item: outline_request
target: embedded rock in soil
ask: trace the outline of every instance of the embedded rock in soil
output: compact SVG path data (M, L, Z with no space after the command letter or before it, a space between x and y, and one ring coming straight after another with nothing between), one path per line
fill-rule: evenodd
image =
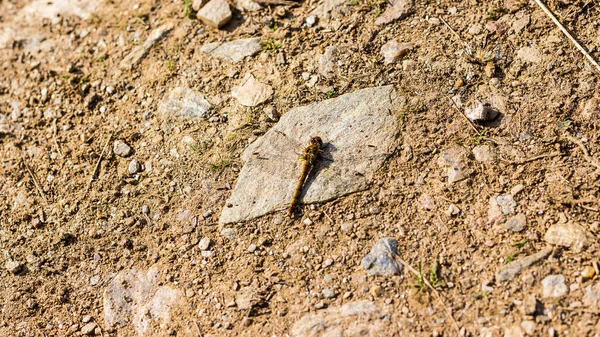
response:
M384 57L384 64L389 64L397 62L401 60L408 52L412 48L412 44L408 43L402 43L396 38L389 41L381 47L381 53Z
M242 105L252 107L264 102L270 98L273 93L273 89L268 85L259 82L255 79L253 75L249 73L242 80L240 86L234 86L231 93L232 97L236 98Z
M382 25L398 20L402 19L408 16L412 12L413 8L413 0L392 0L388 2L388 6L384 12L375 22L378 25Z
M246 38L222 43L218 42L214 42L203 45L200 49L200 52L208 53L215 57L229 61L235 64L247 57L256 55L262 48L260 44L260 38Z
M116 140L113 144L113 153L118 156L123 157L127 157L132 154L133 150L132 149L129 145L124 142L120 140Z
M197 18L204 22L206 24L213 27L218 28L222 27L230 21L232 17L232 13L228 3L226 0L211 0L203 7L197 13Z
M519 232L521 231L525 228L526 224L526 216L521 213L517 215L508 219L504 226L506 230L511 230L515 232Z
M337 60L339 52L338 48L335 46L328 46L323 54L319 58L319 64L318 71L321 75L325 77L329 77L334 74L337 68Z
M474 122L486 122L491 121L499 115L499 111L490 104L478 102L471 106L465 109L465 116L470 120Z
M542 287L543 297L547 298L551 298L560 297L564 296L568 291L567 285L565 283L565 279L563 275L550 275L542 280Z
M397 262L395 257L399 255L398 248L398 241L392 238L382 238L373 246L369 254L363 258L361 264L362 268L367 269L369 274L370 275L391 276L400 274L403 270L403 266Z
M317 314L308 314L303 317L292 326L290 331L292 336L297 337L341 336L379 336L381 330L385 327L383 321L378 319L382 314L373 302L364 300L345 304L340 307L334 307L321 311Z
M507 281L513 278L519 274L525 269L545 258L552 252L552 248L545 248L539 252L514 261L509 263L502 267L498 270L495 276L497 282Z
M107 328L122 327L131 323L140 336L148 336L164 334L174 329L178 331L178 335L191 336L192 332L186 324L180 318L185 311L190 310L180 291L167 286L158 286L160 278L158 270L153 267L146 272L135 269L125 270L116 275L104 291L104 321Z
M159 107L159 112L164 116L207 118L213 106L205 98L202 94L186 87L176 87L171 90L167 97L164 98Z
M360 90L331 99L292 109L282 117L279 122L247 148L241 157L245 164L240 173L235 187L222 212L219 222L223 224L245 221L281 209L287 208L296 188L303 164L298 158L298 153L311 137L320 136L324 143L324 152L306 181L301 198L302 203L324 202L351 193L367 189L375 172L389 155L392 150L398 129L397 120L390 112L403 102L391 85Z
M128 69L132 67L137 65L148 53L153 46L159 41L167 35L174 27L172 23L168 23L159 27L152 31L145 42L141 45L135 47L128 55L124 57L120 64L120 68L124 69Z
M517 51L517 58L525 62L532 63L539 63L542 59L542 55L540 51L534 47L523 47Z
M565 224L556 224L551 226L547 231L545 235L545 241L551 244L556 245L564 246L568 247L575 252L580 252L585 248L589 246L591 242L591 236L586 230L586 229L579 225L571 223Z
M481 145L474 147L472 151L474 155L476 161L481 162L489 162L487 163L494 161L495 155L493 149L488 145Z
M313 10L309 13L309 16L316 16L321 19L326 19L330 17L333 10L343 5L346 1L344 0L324 0L323 3L318 6Z
M598 282L593 285L590 285L585 288L584 295L582 299L584 305L593 309L599 309L600 307L600 282Z

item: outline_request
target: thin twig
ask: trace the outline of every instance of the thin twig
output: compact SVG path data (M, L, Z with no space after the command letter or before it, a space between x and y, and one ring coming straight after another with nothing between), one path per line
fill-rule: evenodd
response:
M563 152L557 151L554 152L540 155L525 159L516 161L512 161L504 160L507 162L511 164L519 165L535 161L541 159L550 157L561 156Z
M476 127L471 120L467 119L469 118L463 113L454 100L445 93L443 94L451 101L453 105L456 109L459 115L463 117L465 120L476 133L478 134L480 133L478 129Z
M557 309L565 311L574 311L587 313L596 314L600 314L600 310L596 310L583 308L572 308L559 306Z
M450 30L460 41L465 47L468 54L472 54L472 50L470 46L465 42L464 41L458 33L441 17L438 18L450 29Z
M289 6L299 5L299 3L294 1L282 0L256 0L254 1L262 5L291 5Z
M421 278L426 285L431 289L436 298L445 310L447 314L452 321L457 333L460 334L460 328L453 316L452 313L442 300L442 298L438 291L433 287L425 277ZM416 276L419 277L421 276L419 272L409 264L397 255L394 257L399 261Z
M24 165L26 169L31 177L38 192L44 201L47 207L49 204L45 194L34 173L29 166L25 161L24 158L21 158Z
M595 60L587 51L570 33L558 20L546 5L540 0L534 0L537 4L551 19L554 23L563 33L577 48L600 73L600 66Z
M57 140L57 128L56 119L54 119L53 128L54 126L53 139L54 143L61 158L64 158L61 148Z
M591 157L587 149L582 142L578 139L567 134L566 133L563 137L577 145L582 151L586 160L592 165L596 167L599 171L600 169L600 165L595 159Z
M570 198L572 199L567 199L555 200L552 202L559 203L565 205L569 205L578 206L587 210L593 211L596 212L600 212L600 209L584 205L591 203L596 204L600 203L598 201L590 199L578 199Z
M99 157L93 172L88 182L87 189L86 187L85 193L87 193L91 187L91 185L94 180L98 174L103 157L113 136L112 132L108 138L105 144Z

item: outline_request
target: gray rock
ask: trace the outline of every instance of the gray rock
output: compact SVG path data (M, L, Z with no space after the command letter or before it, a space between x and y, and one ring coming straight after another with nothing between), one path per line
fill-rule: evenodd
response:
M329 77L333 75L336 71L338 66L337 65L337 61L339 50L335 45L326 47L325 51L319 58L319 64L318 71L321 75L325 77Z
M230 21L232 17L232 13L228 3L226 0L211 0L203 7L197 13L197 18L202 21L206 24L213 27L218 28L222 27Z
M258 82L250 72L242 80L239 86L234 86L231 93L232 97L236 98L242 105L252 107L264 102L270 98L273 93L273 89L268 85Z
M388 2L388 6L384 12L375 22L378 25L382 25L406 18L413 10L413 0L393 0Z
M541 53L537 48L533 47L523 47L517 51L517 59L519 59L525 62L530 63L537 63L541 62L542 58L542 54Z
M600 307L600 282L596 282L594 285L590 285L585 288L585 292L583 297L582 300L584 305L593 309L599 309Z
M237 238L238 232L235 228L225 228L221 231L221 235L222 235L225 237L230 240L233 240Z
M465 108L465 116L470 120L474 122L486 122L494 120L499 114L499 111L490 104L486 103L477 102L472 106Z
M238 7L250 12L257 11L263 9L263 6L251 0L238 0L236 3Z
M333 290L329 288L326 288L322 290L322 292L323 296L328 299L334 298L336 296L334 291Z
M138 160L134 159L129 163L128 168L128 172L131 176L132 175L136 174L141 171L141 165Z
M495 157L495 153L494 153L492 148L488 145L480 145L475 147L472 151L474 155L476 161L481 162L486 162L488 163L494 161Z
M497 204L501 207L502 211L503 214L506 215L513 214L517 205L512 196L513 195L501 195L496 198L496 200Z
M13 274L14 275L18 274L24 271L26 267L22 263L15 261L11 259L7 259L5 263L5 267L9 273Z
M357 301L345 304L340 307L332 307L321 311L317 314L307 314L293 324L290 330L292 337L354 336L374 337L379 336L385 327L383 320L378 319L381 312L373 302L365 301Z
M508 219L504 226L506 230L511 230L515 232L519 232L523 230L525 228L526 224L526 216L521 213L517 215Z
M317 17L313 15L308 17L307 17L305 21L306 26L310 28L311 27L312 27L316 24L317 20Z
M404 56L409 52L413 45L410 43L402 43L396 38L390 40L381 47L381 53L384 57L384 64L389 64L401 61Z
M552 252L552 248L544 248L539 252L511 262L505 265L498 270L495 276L497 282L500 282L509 280L520 274L522 271L541 260L547 257Z
M203 94L186 87L176 87L170 91L167 97L165 97L159 106L159 112L164 116L188 117L193 118L207 118L213 106L205 98Z
M591 234L586 229L579 225L572 223L565 224L556 224L551 226L547 231L544 238L546 242L555 245L564 246L568 247L575 252L581 252L582 250L590 245L592 238Z
M326 19L330 18L332 12L339 8L344 6L345 0L324 0L322 3L309 13L312 16L316 16L322 19Z
M397 120L389 111L397 108L401 100L392 86L385 86L360 90L331 99L292 109L287 113L263 136L258 139L247 148L241 156L245 164L238 177L237 183L226 205L222 211L219 222L222 224L245 221L287 207L295 191L302 164L298 159L298 153L312 136L318 136L322 138L325 145L323 157L315 168L315 173L308 180L301 199L303 203L324 202L351 193L366 189L375 172L388 156L397 132ZM348 131L351 124L353 132Z
M168 23L159 27L152 31L146 41L141 45L137 46L126 56L123 59L120 63L120 68L125 69L129 69L132 67L137 65L148 53L153 46L167 35L173 28L173 23Z
M127 144L121 140L116 140L113 144L113 151L115 155L122 157L126 157L130 156L133 152L132 148Z
M469 174L468 167L465 161L460 161L450 166L452 167L447 168L448 183L451 184L465 179L468 178Z
M582 103L583 107L580 114L583 119L588 120L592 119L593 118L597 118L600 110L599 107L600 106L598 98L594 96L585 102L585 104Z
M198 11L206 4L207 0L194 0L192 3L192 9L197 12Z
M141 210L142 214L148 214L150 213L150 209L148 205L143 205Z
M530 17L529 15L525 15L521 18L516 20L512 23L512 27L515 33L518 34L530 23Z
M144 336L164 334L175 327L182 331L182 335L187 336L191 329L181 318L189 308L181 292L168 286L159 286L160 277L157 268L151 268L146 272L135 269L125 270L116 275L105 290L103 295L104 305L104 323L108 329L125 326L131 324L139 335ZM179 314L173 317L173 312Z
M236 294L235 298L235 302L239 310L248 310L252 309L253 303L253 299L255 292L255 290L250 287L244 287Z
M387 237L379 240L372 248L369 254L364 257L361 262L361 267L368 270L369 275L391 276L400 274L403 270L403 266L397 262L395 257L399 256L397 240Z
M253 56L260 52L262 48L260 44L260 38L247 38L245 39L240 39L224 43L216 42L206 44L200 48L200 52L208 53L215 57L234 63L238 63L247 57Z
M565 285L565 280L564 276L559 274L560 275L550 275L542 280L542 292L544 298L552 298L561 297L567 294L568 288L566 284Z

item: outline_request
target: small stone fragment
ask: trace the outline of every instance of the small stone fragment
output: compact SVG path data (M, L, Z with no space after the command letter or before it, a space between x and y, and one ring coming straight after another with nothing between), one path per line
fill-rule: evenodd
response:
M381 53L384 57L384 64L389 64L397 62L401 60L408 52L412 48L412 44L401 43L398 38L393 38L395 39L390 40L385 44L381 48Z
M525 228L526 224L526 216L521 213L517 215L508 219L504 226L506 230L511 230L515 232L519 232L521 231Z
M581 111L581 117L586 120L589 120L593 118L598 118L598 115L600 111L599 106L600 106L598 98L594 97L593 97L588 100L587 100L583 106L583 108Z
M337 61L339 50L336 45L326 47L325 51L319 58L319 66L318 71L322 76L327 77L332 76L337 68Z
M513 195L501 195L496 198L497 204L501 207L503 214L507 215L509 214L513 214L517 205L512 196Z
M335 297L335 293L332 289L328 288L326 288L322 290L322 293L325 298L330 299Z
M495 155L492 150L492 148L488 145L480 145L475 147L472 151L474 155L476 161L481 162L489 162L487 163L494 161L495 157Z
M593 285L588 285L585 289L584 295L582 299L584 305L591 308L596 309L600 308L600 282L598 282Z
M520 326L516 325L513 326L505 328L503 337L524 337L523 331L522 330Z
M423 194L419 197L419 201L423 208L427 210L434 210L436 207L435 200L428 194Z
M377 318L382 315L373 302L365 301L357 301L344 304L340 307L331 307L321 311L317 314L309 313L293 324L290 330L290 334L294 337L341 336L374 336L385 335L384 331L385 327L383 320Z
M211 238L205 237L201 239L198 245L198 248L203 251L208 250L212 244Z
M564 276L559 274L560 275L550 275L542 280L542 290L544 298L552 298L561 297L567 294L568 288L565 283L565 279Z
M546 248L539 251L539 252L511 262L505 265L498 270L495 276L497 282L500 282L512 279L519 274L525 269L543 259L547 257L552 252L552 248Z
M313 15L306 18L305 23L308 28L312 27L316 24L317 20L317 17Z
M594 268L590 266L587 266L583 268L580 274L585 279L592 279L595 275L595 270Z
M237 6L247 11L252 12L257 11L263 9L263 6L262 6L258 3L251 0L237 0Z
M25 268L25 266L21 263L18 262L11 259L8 259L5 263L5 267L7 270L9 272L14 275L21 273Z
M132 148L127 144L121 140L116 140L113 144L113 150L114 154L119 156L122 157L127 157L133 153Z
M130 175L134 175L141 171L141 165L138 160L134 159L129 163L128 167L128 171Z
M242 105L252 107L264 102L270 98L273 93L273 89L268 85L259 82L255 79L253 75L249 73L242 80L239 86L234 86L231 93L232 97L236 98Z
M398 250L398 243L396 239L388 237L379 240L372 248L369 254L367 254L362 260L361 267L368 270L369 275L391 276L400 274L404 267L396 261L395 257L399 255Z
M261 51L260 38L245 38L222 43L218 42L214 42L203 45L200 49L200 52L208 53L215 57L234 63L238 63L248 57L254 56Z
M91 322L82 327L80 331L82 335L86 336L89 335L93 335L96 327L96 323L95 322Z
M393 0L388 2L388 6L382 15L375 21L376 25L382 25L406 18L413 10L413 0Z
M568 247L575 252L581 252L582 250L590 245L590 234L582 226L572 223L568 223L564 224L556 224L551 226L547 231L544 238L546 242L555 245L565 246Z
M198 11L206 4L207 0L194 0L192 3L192 9L197 12Z
M534 316L537 312L538 302L534 295L528 295L524 300L523 302L522 309L524 315Z
M216 28L220 28L226 24L230 21L232 17L232 13L228 3L226 0L211 0L200 10L197 13L197 18L204 22L204 23L208 25Z
M159 107L159 112L164 116L188 117L207 118L212 107L212 105L205 99L204 95L196 91L186 87L176 87L169 92L168 96L164 98Z
M145 42L141 45L139 45L132 50L131 53L124 57L120 63L119 67L123 69L128 69L136 65L147 55L150 50L156 43L162 39L172 30L174 26L172 23L168 23L161 26L152 31Z
M238 231L234 228L225 228L221 231L221 235L222 235L228 239L231 240L233 240L237 238Z
M450 204L448 208L445 213L448 216L452 216L456 215L460 213L460 209L454 204Z
M532 63L539 63L542 59L542 55L540 51L536 48L534 47L523 47L517 51L517 58L525 62Z
M520 325L526 335L530 336L534 335L536 327L536 326L535 322L528 320L524 321L522 321Z
M448 183L451 184L465 179L469 176L469 172L468 172L466 163L464 161L460 161L450 166L452 167L447 168L448 179Z
M499 111L493 107L488 103L484 103L478 102L473 106L469 107L465 109L465 114L468 119L474 122L488 122L495 119L499 115Z

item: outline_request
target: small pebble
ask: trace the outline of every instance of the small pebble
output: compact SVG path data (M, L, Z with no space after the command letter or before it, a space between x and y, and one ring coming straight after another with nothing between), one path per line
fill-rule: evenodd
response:
M325 298L330 299L335 297L335 293L332 289L328 288L326 288L322 290L322 293Z
M257 246L255 244L251 244L248 248L248 250L247 248L248 252L253 253L255 250L256 252Z
M303 224L309 226L313 224L313 222L310 218L306 218L303 220Z
M552 298L561 297L567 294L568 289L565 283L565 279L563 275L557 274L559 275L550 275L542 280L542 290L544 298Z
M24 270L24 266L23 264L18 262L11 259L10 259L5 262L5 266L8 271L12 274L18 274Z
M120 140L116 140L113 145L113 150L114 154L119 156L122 157L127 157L133 153L132 149L129 145L124 142Z
M595 275L595 270L594 268L590 266L585 266L587 267L584 267L580 274L585 279L592 279Z
M535 322L528 320L521 322L521 327L527 336L528 335L532 336L535 332L536 326Z
M128 171L130 175L134 175L141 171L141 165L138 160L134 159L133 159L130 163L128 167Z
M479 102L473 106L466 109L465 114L467 118L474 122L487 122L492 120L496 118L499 114L498 110L492 107L490 104Z
M142 214L148 214L150 213L150 209L148 205L143 205L141 210Z
M322 301L317 302L314 306L315 308L316 309L321 309L325 308L325 303Z
M311 27L313 27L316 23L317 19L316 16L308 16L310 17L306 18L306 26L310 28Z
M80 331L81 335L93 335L95 332L96 327L96 323L92 322L89 323L82 327Z
M203 251L208 250L210 247L212 243L211 239L207 237L205 237L201 239L198 245L198 248Z
M89 323L92 319L93 318L89 315L85 315L82 319L82 322L85 323Z
M525 228L526 224L526 217L524 214L520 213L520 214L510 218L505 224L504 226L506 230L511 230L515 232L519 232L523 230Z

